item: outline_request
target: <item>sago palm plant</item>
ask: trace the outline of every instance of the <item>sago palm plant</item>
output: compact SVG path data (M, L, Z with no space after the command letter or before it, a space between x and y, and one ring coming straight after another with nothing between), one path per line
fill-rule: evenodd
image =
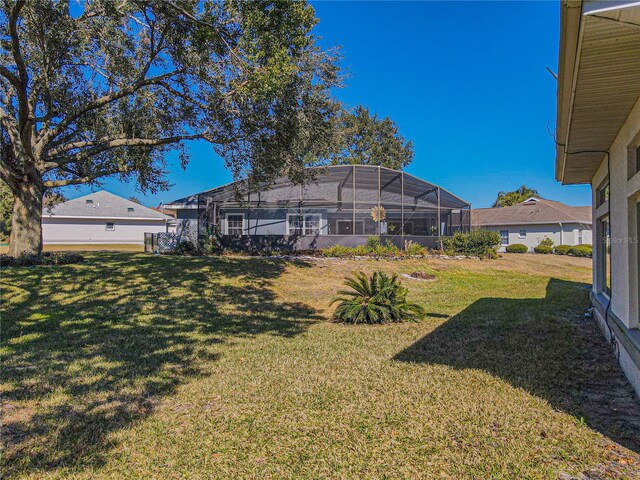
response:
M370 278L363 272L356 272L353 277L345 279L345 284L351 290L342 290L337 293L341 296L334 299L332 303L339 303L333 315L334 322L349 323L381 324L394 322L413 321L424 315L424 310L420 305L408 301L406 297L408 290L400 284L396 274L389 276L383 272L377 270Z

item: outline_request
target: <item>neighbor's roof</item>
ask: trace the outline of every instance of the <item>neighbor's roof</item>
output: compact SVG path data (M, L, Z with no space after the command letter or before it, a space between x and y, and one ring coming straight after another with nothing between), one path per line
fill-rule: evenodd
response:
M84 217L114 219L170 219L171 217L103 190L61 203L50 209L45 208L43 211L43 216L48 217L69 218Z
M562 0L561 5L561 22L557 95L556 148L556 179L564 184L589 183L601 164L622 126L640 97L640 3L636 1Z
M570 206L559 202L536 198L508 207L476 209L471 211L471 225L478 226L518 225L535 224L564 223L575 223L588 224L592 223L590 206Z

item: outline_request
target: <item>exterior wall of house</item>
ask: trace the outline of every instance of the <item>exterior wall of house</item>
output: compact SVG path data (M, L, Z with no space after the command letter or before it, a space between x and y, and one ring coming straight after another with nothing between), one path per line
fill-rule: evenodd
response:
M580 243L580 231L582 234L582 244L592 244L592 239L591 228L589 225L577 224L563 224L561 229L560 224L530 224L528 225L508 225L481 227L490 230L499 232L504 230L508 231L509 244L524 244L531 250L535 247L546 237L552 239L555 245L565 244L566 245L576 245ZM498 251L504 252L506 245L502 245ZM521 231L524 231L524 237L521 236Z
M112 220L85 218L53 218L44 216L42 220L43 244L144 244L144 233L152 233L165 232L167 228L165 219L132 220L128 219L116 219ZM107 230L107 222L113 223L113 230Z
M226 209L221 213L220 222L221 232L227 233L227 215L240 214L244 214L244 227L247 231L249 235L287 235L287 223L288 215L294 215L298 212L294 209L252 209ZM304 214L320 214L320 228L321 234L327 234L327 214L326 209L310 209L304 208Z
M594 255L593 284L592 299L595 307L594 314L607 338L614 334L620 364L640 396L640 372L639 287L639 242L640 172L637 172L636 154L640 141L640 101L638 101L611 146L609 162L605 159L592 179L594 232L596 232ZM607 296L604 262L606 251L603 232L599 226L603 220L609 218L611 233L610 262L611 294ZM599 205L597 192L608 182L610 186L609 200Z

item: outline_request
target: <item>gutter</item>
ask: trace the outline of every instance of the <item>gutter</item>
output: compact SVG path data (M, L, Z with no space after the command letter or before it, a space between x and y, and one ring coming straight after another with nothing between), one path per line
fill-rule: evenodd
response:
M577 42L573 67L573 74L571 78L571 90L569 102L569 109L567 121L567 125L563 148L563 153L560 182L564 185L564 178L567 155L567 151L572 123L572 117L577 86L577 79L579 70L583 36L584 30L583 26L585 20L582 14L583 6L582 2L580 2L577 25L573 26L576 20L573 14L571 16L568 20L572 28L577 28ZM577 6L568 6L565 8L572 9L572 8L577 9Z

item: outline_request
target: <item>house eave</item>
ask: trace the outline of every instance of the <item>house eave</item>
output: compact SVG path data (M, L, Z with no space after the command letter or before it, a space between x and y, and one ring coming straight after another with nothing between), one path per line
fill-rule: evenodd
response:
M640 96L640 57L637 53L640 49L640 3L619 1L613 2L569 0L561 3L561 30L557 100L556 159L556 179L564 184L589 183L604 159L617 134Z

